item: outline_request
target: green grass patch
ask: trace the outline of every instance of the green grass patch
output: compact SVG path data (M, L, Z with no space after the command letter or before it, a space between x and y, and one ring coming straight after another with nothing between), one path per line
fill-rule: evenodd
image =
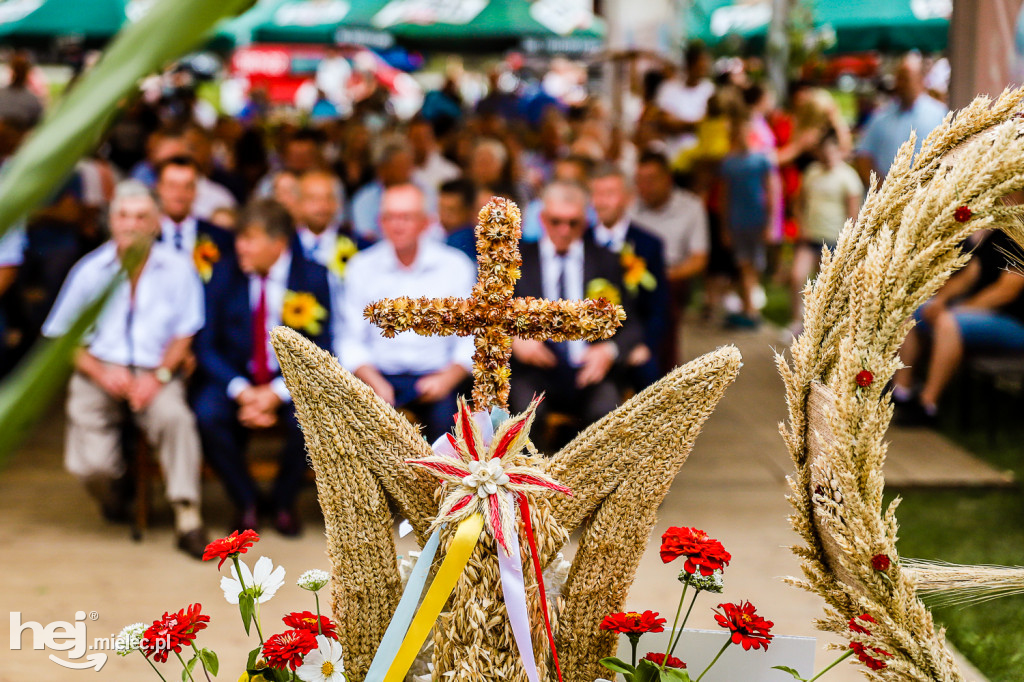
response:
M903 499L897 514L901 525L899 547L902 556L970 564L1024 565L1024 497L1018 489L986 489L937 491L911 490L900 493ZM1007 597L975 605L934 608L936 622L947 629L947 638L993 682L1019 682L1024 676L1024 597ZM1013 470L1018 481L1024 481L1024 462L1021 457L1024 434L1021 429L1006 425L997 444L991 445L980 430L965 431L950 425L945 434L961 445L998 468Z

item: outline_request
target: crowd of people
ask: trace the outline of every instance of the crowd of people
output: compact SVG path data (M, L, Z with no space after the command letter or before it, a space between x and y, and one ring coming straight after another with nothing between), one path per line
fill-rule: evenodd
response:
M882 176L912 129L921 137L941 122L947 108L924 90L922 59L912 54L898 64L891 103L880 102L853 131L826 90L795 82L785 109L742 69L713 75L709 52L692 44L679 73L657 71L645 80L644 106L630 136L616 126L598 96L569 106L553 98L541 109L498 87L470 108L448 87L435 94L433 106L406 122L368 114L358 101L348 117L322 117L307 125L271 119L257 106L243 118L222 117L203 125L181 101L129 104L101 146L29 221L0 240L1 339L5 370L40 332L49 338L66 332L122 268L126 273L78 354L68 391L66 467L84 482L111 521L125 518L126 422L132 422L156 448L181 550L198 557L207 541L200 500L202 461L216 473L236 508L231 528L258 528L267 518L286 537L302 532L295 505L307 476L303 439L270 342L270 329L286 324L330 352L382 399L414 416L431 442L449 429L457 394L468 392L473 339L402 334L387 340L362 317L368 302L400 296L469 296L476 278L475 216L492 195L514 199L523 210L522 271L516 295L568 299L604 296L626 307L628 318L617 336L605 343L514 341L511 410L523 410L535 394L546 394L539 425L553 411L569 417L570 430L589 424L659 378L680 360L679 327L687 314L742 330L759 326L764 281L786 282L792 287L793 333L799 333L800 292L848 219L856 216L870 172ZM909 422L933 420L939 396L966 346L1024 350L1024 278L999 259L1005 244L980 234L972 265L921 311L922 330L909 338L904 360L916 366L933 336L923 391L908 372L897 377L895 394ZM39 118L26 83L27 64L16 62L9 87L0 92L0 156L8 157ZM273 489L262 491L250 472L246 453L250 439L271 430L284 439ZM568 434L538 425L534 439L550 453Z

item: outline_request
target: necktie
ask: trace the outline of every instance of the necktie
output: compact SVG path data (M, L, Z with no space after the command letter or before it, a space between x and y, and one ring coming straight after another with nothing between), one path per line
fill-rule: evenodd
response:
M181 223L176 223L174 227L175 231L174 233L173 242L174 248L178 251L183 251L183 229Z
M559 273L556 285L556 299L566 299L566 272L568 264L566 255L556 254L555 260L559 267ZM569 361L568 342L564 341L559 342L547 341L550 347L555 354L560 365L567 365Z
M559 274L556 287L556 297L559 299L566 299L566 272L568 263L566 255L556 255L556 258L559 265Z
M252 357L252 370L253 384L262 385L269 383L272 377L269 364L267 345L267 333L266 326L267 318L266 295L266 276L261 276L259 280L260 289L257 304L253 312L252 323L252 340L253 344Z

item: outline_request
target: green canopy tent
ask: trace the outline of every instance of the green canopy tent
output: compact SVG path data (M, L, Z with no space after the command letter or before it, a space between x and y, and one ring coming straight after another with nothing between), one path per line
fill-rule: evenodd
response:
M62 37L73 37L93 42L108 39L116 33L126 21L126 11L145 12L144 5L152 0L137 2L122 0L0 0L0 41L7 43L43 42Z
M814 26L821 31L834 33L835 42L827 51L831 53L846 53L873 50L893 53L916 49L928 52L944 50L947 44L952 0L804 0L801 4L812 12ZM687 15L687 31L689 39L699 39L710 45L716 45L735 37L743 39L752 50L763 49L771 17L772 0L739 1L735 0L692 0Z
M418 47L449 48L489 51L518 47L531 52L572 53L581 54L603 49L605 30L604 22L580 4L561 0L440 0L390 0L372 17L374 25L395 35L400 42Z
M394 44L394 39L389 33L374 28L370 23L373 16L382 4L380 0L271 0L265 8L259 6L250 11L263 10L252 28L253 42L336 44L358 44L380 49L388 48ZM246 19L245 14L239 21Z

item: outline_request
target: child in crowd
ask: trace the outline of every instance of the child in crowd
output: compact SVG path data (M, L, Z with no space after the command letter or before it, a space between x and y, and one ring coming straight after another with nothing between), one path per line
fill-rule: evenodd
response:
M765 265L768 233L775 210L778 178L771 158L764 153L751 151L750 144L749 118L736 118L731 129L731 151L721 162L722 196L722 237L724 245L732 251L739 273L739 292L743 307L742 313L727 317L727 324L738 327L756 327L759 323L759 313L753 302L753 294Z
M830 131L823 137L815 153L816 160L807 167L802 176L798 207L801 235L795 251L791 281L793 288L793 323L789 329L796 335L800 332L803 313L802 292L809 278L819 266L823 247L833 250L846 220L857 216L865 189L856 171L844 161L842 149L835 133Z

